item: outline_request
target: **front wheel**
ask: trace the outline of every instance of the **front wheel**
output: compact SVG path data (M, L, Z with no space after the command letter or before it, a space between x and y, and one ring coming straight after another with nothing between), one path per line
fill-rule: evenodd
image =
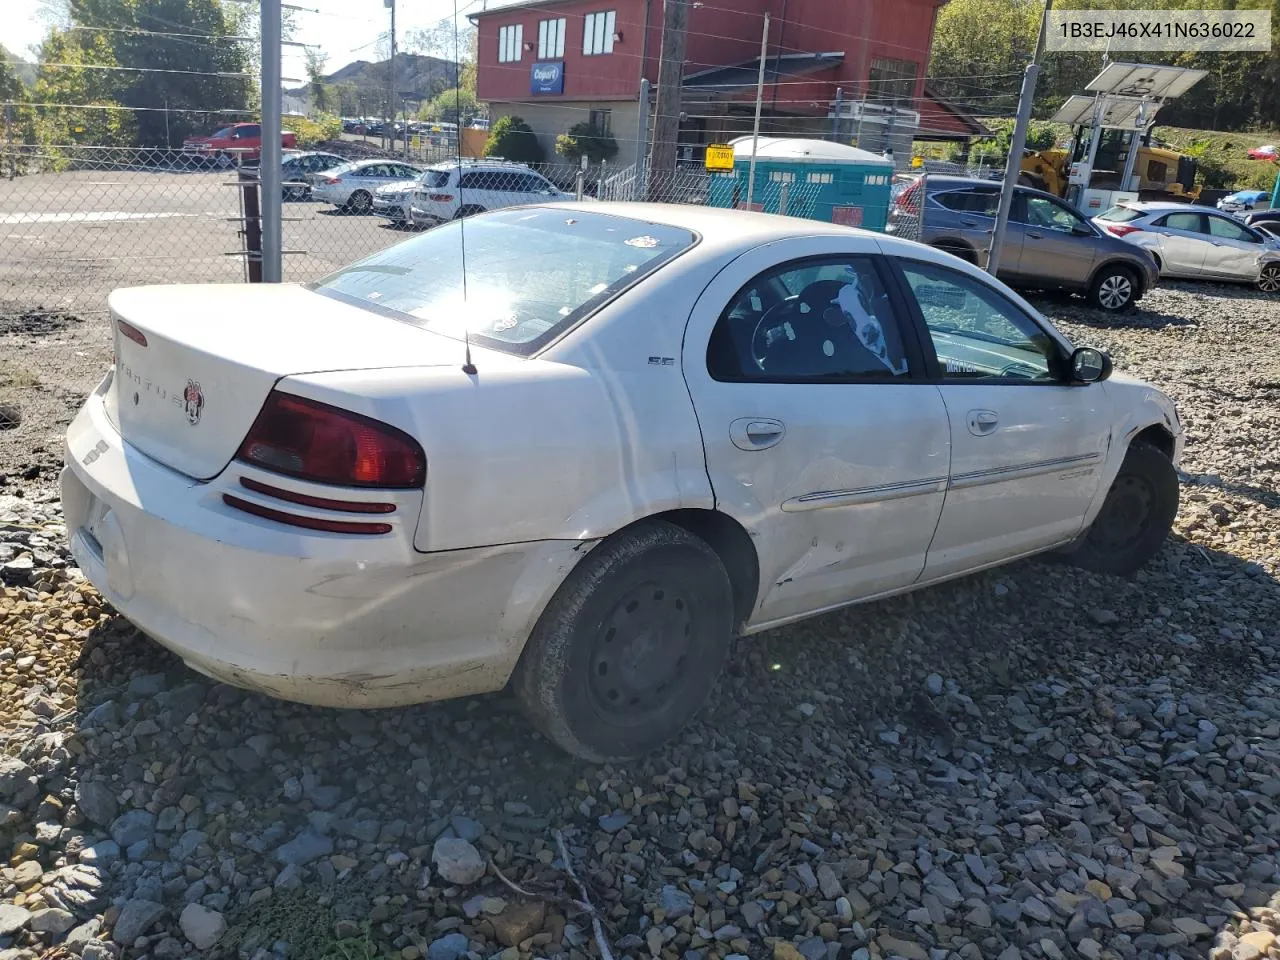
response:
M1136 440L1129 449L1101 510L1079 546L1066 557L1072 564L1094 572L1128 576L1139 569L1159 552L1172 527L1179 503L1179 489L1176 471L1170 459L1155 446Z
M1269 263L1263 266L1256 284L1259 290L1266 293L1274 293L1280 290L1280 263Z
M1128 268L1121 266L1109 266L1103 268L1095 278L1088 293L1088 300L1093 307L1112 313L1120 312L1129 309L1136 302L1138 290L1136 281L1133 274Z
M513 687L533 723L547 738L577 757L598 762L630 759L645 754L677 734L709 695L724 664L733 630L733 602L730 581L716 552L704 541L670 522L647 522L617 534L596 547L567 577L537 623L517 666Z

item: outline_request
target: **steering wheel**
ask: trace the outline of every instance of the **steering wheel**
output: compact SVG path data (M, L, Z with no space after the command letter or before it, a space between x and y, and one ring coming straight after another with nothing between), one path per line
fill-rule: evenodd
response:
M778 303L766 310L757 323L754 329L751 340L751 349L752 357L757 367L763 372L768 350L770 344L762 335L780 324L771 322L785 310L795 311L799 307L801 300L799 296L792 296Z

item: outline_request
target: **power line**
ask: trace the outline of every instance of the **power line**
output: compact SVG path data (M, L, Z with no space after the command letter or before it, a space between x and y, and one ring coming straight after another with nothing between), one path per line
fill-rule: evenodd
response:
M230 78L253 79L255 75L244 72L212 71L200 71L145 67L134 67L113 65L78 63L60 63L42 62L35 65L39 68L58 68L104 70L113 70L134 72L191 75ZM11 60L11 64L18 61Z

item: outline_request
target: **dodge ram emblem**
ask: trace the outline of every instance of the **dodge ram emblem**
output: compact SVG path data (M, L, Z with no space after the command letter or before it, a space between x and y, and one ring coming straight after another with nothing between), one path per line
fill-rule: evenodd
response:
M204 404L204 396L200 384L189 379L183 393L185 414L190 425L195 425L199 422Z

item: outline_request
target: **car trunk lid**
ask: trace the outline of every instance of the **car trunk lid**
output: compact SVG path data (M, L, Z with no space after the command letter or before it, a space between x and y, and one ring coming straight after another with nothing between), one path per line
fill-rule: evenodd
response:
M192 478L203 480L217 475L231 460L275 383L285 376L328 371L462 364L462 350L456 341L293 285L189 285L140 287L117 290L109 297L116 359L112 385L106 397L107 414L126 441L150 457Z

